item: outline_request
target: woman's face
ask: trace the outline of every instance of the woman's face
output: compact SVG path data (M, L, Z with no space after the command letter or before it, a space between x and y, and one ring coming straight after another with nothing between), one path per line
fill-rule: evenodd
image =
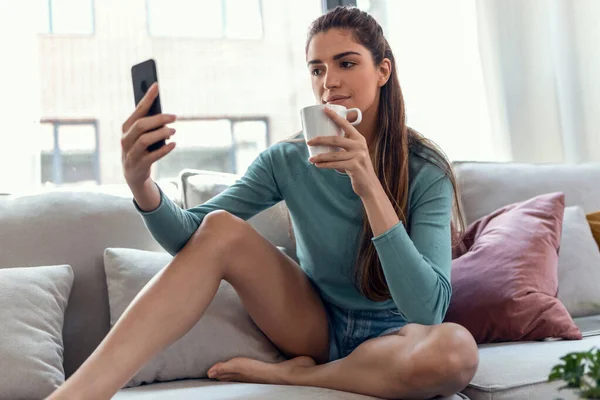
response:
M380 89L387 80L390 74L385 71L388 59L383 67L375 67L370 51L359 43L355 42L350 31L337 29L331 29L314 36L309 44L307 52L307 63L311 76L313 93L318 104L339 104L349 108L357 107L365 114L372 114L378 107Z

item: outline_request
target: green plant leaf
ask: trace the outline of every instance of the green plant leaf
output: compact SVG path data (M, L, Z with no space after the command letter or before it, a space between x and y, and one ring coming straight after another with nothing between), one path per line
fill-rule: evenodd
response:
M558 388L559 391L567 389L574 390L581 398L588 399L600 399L600 349L594 347L586 352L570 352L559 359L564 363L557 364L552 368L548 377L549 382L556 381L564 381L566 384Z

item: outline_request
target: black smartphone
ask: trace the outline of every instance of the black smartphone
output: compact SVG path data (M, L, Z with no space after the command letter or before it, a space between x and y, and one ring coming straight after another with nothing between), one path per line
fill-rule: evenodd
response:
M135 100L135 105L137 106L153 83L158 82L158 79L156 63L154 59L149 59L133 66L132 66L131 70L134 96ZM152 116L162 113L160 101L160 95L159 93L150 108L146 116ZM166 141L163 139L147 147L147 151L151 152L159 149L166 144Z

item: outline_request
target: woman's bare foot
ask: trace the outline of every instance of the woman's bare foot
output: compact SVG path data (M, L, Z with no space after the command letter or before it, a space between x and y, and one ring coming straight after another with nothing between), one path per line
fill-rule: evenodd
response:
M301 356L278 363L268 363L244 357L237 357L225 362L215 364L208 371L208 377L212 379L216 379L220 381L230 381L254 383L283 384L292 384L291 379L294 368L311 367L316 365L315 361L311 358L306 356Z

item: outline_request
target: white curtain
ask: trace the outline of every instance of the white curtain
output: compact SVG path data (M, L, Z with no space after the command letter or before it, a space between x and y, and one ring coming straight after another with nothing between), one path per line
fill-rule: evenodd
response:
M400 82L405 100L408 125L439 144L451 160L510 160L507 147L493 136L478 45L476 6L474 0L359 0L356 5L372 14L382 26L394 53Z
M505 138L512 160L526 162L563 162L572 163L600 161L600 24L600 0L476 0L481 58L492 125L496 137Z
M533 162L565 162L574 163L600 160L600 0L356 0L359 7L370 12L382 25L396 57L400 81L406 101L408 124L439 143L452 160L467 160Z

